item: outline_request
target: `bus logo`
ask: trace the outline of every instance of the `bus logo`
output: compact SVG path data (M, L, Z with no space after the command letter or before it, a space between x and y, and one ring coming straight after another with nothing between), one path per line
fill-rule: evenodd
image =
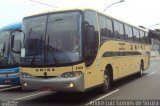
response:
M119 50L125 50L125 43L119 43L120 47L119 46Z
M39 69L40 68L36 69L36 72L46 72L55 71L55 69L53 68L49 69L51 68L41 68Z

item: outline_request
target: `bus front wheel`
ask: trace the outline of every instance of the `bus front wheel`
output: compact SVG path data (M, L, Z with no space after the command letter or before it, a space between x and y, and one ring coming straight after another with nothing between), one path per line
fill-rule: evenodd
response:
M110 75L108 71L107 70L104 74L103 84L102 87L102 91L103 93L107 93L109 91L111 79Z

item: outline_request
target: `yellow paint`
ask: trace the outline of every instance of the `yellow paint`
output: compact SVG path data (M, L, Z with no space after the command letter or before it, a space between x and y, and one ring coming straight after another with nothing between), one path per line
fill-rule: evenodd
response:
M21 67L21 72L26 72L34 76L44 76L44 74L45 70L49 70L51 71L47 71L47 75L50 76L59 76L64 73L66 72L77 71L82 71L82 72L84 75L84 84L86 89L103 83L103 78L105 67L109 64L112 66L113 70L113 80L119 79L120 78L131 74L139 71L140 67L140 63L142 59L144 62L144 67L145 69L149 67L148 60L149 62L149 56L148 58L147 52L150 52L150 45L148 45L137 43L132 43L119 40L112 39L107 41L100 47L96 58L92 65L88 67L85 66L85 63L78 64L73 66L58 67L42 68L35 68L25 67ZM102 57L102 56L106 51L115 52L127 52L136 51L143 52L143 55L124 56L106 57ZM44 71L38 71L37 73L36 69L41 69Z

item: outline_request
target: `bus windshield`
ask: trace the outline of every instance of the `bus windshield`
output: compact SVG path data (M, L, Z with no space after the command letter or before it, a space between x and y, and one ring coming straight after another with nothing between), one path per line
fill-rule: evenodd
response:
M15 66L16 65L17 67L20 60L17 59L21 59L15 56L17 54L12 53L9 46L9 42L10 30L5 30L7 31L0 31L0 67L6 67Z
M22 57L22 65L38 65L45 66L52 65L67 64L81 61L82 59L82 46L81 29L82 17L80 13L80 12L64 12L62 13L55 13L47 15L25 18L23 21L23 30L25 34L24 46L25 50L25 57Z

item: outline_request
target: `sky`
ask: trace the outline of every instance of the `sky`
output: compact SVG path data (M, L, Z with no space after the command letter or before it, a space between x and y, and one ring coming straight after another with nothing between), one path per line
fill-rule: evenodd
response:
M108 6L114 3L120 1L118 0L33 0L35 1L43 3L50 5L52 5L53 7L48 6L44 5L34 2L31 0L0 0L0 26L1 27L6 26L4 25L10 24L16 22L21 22L23 18L24 17L31 14L52 10L67 8L92 8L97 10L101 12ZM123 19L124 20L136 26L143 26L147 28L154 29L160 29L160 0L125 0L125 2L118 3L109 7L104 13L107 14L109 14L117 18ZM55 7L59 7L58 8L54 8L55 5Z

